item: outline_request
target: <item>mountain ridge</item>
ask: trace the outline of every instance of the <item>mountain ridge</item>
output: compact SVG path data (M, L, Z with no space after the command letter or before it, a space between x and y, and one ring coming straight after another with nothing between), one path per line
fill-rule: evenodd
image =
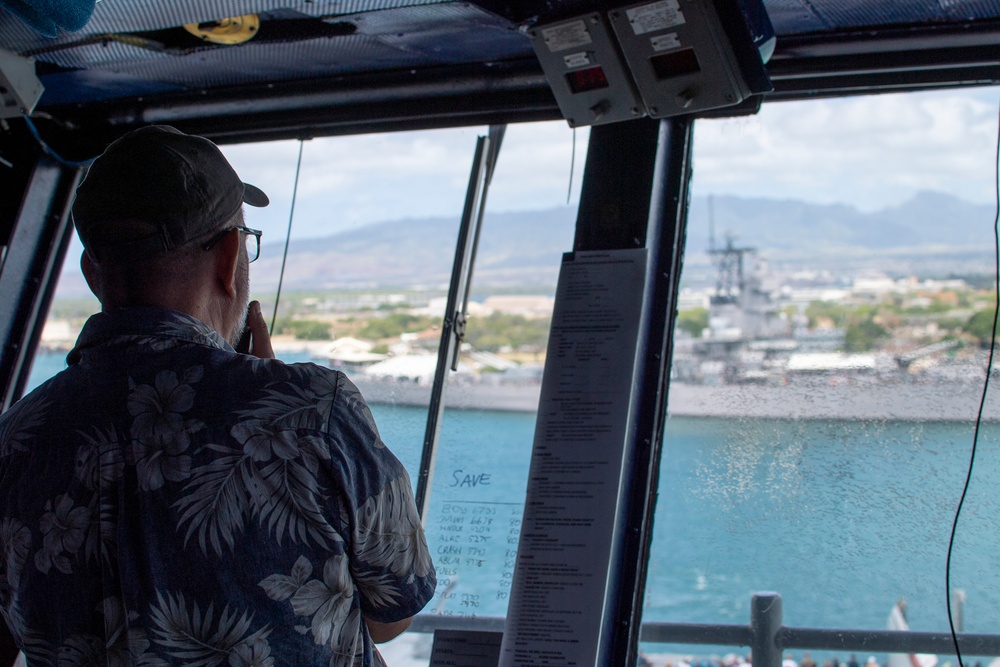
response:
M886 271L955 273L992 271L993 207L970 203L944 193L924 191L897 205L866 213L845 204L818 204L792 199L753 198L724 195L694 197L689 214L686 263L707 265L709 247L723 248L728 235L737 246L752 246L775 266L800 264L848 273L864 263L870 269L872 255L880 257L880 266ZM458 218L430 217L377 222L329 236L291 240L283 283L285 289L302 290L341 288L414 287L444 288L449 281L459 223ZM569 206L542 210L485 214L473 281L478 288L507 289L537 285L554 285L562 254L572 249L577 208ZM283 243L265 243L259 260L254 264L253 277L256 284L276 284L282 265ZM87 290L77 270L75 280L66 269L63 282L78 282L78 289Z

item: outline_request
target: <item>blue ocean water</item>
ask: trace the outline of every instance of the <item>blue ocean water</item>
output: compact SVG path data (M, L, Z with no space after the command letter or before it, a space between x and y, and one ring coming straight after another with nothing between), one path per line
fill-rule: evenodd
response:
M670 418L666 430L643 620L747 624L752 593L771 590L783 595L785 625L883 629L891 606L902 597L908 601L908 617L913 630L947 631L945 568L949 534L968 466L973 425L887 421L791 421L768 419ZM482 411L447 411L443 422L426 529L441 581L431 606L436 613L493 616L505 615L533 438L535 414ZM998 424L983 427L968 496L959 522L952 567L952 586L966 590L965 631L992 632L1000 625L1000 533L995 525L1000 515L1000 462L997 455ZM372 405L382 436L416 478L427 412L420 407ZM62 361L40 358L38 372L54 372Z

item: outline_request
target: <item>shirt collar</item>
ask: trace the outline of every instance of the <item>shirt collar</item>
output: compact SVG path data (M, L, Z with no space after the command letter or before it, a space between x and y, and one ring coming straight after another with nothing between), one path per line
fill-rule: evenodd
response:
M198 319L185 313L155 306L132 306L117 308L91 316L83 327L76 344L67 357L68 365L79 363L84 350L117 342L137 344L142 339L174 340L178 344L186 342L210 346L233 352L233 348L217 331Z

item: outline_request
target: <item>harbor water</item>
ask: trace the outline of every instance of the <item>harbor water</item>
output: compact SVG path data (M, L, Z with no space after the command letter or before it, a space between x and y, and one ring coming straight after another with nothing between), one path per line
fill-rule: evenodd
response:
M786 626L883 629L891 607L905 597L912 630L947 631L946 558L951 528L969 465L974 432L973 422L693 417L671 417L666 427L643 621L748 624L752 593L771 590L783 596ZM439 589L429 608L441 615L502 616L506 613L534 431L534 413L449 409L444 415L426 532L439 574ZM1000 457L996 454L1000 426L994 421L981 427L969 491L957 527L951 575L952 587L965 590L964 631L988 633L1000 626L1000 484ZM372 404L382 436L416 479L427 413L419 407ZM35 372L40 378L59 369L63 356L41 355ZM682 653L741 652L738 647L654 647Z

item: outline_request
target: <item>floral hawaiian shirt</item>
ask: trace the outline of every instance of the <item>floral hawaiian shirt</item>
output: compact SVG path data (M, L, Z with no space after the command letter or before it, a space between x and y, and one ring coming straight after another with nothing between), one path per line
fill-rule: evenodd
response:
M355 386L341 373L312 364L290 364L236 353L215 331L192 317L168 309L122 308L91 317L69 356L70 367L15 404L0 420L0 612L31 665L48 665L361 666L382 664L363 619L392 623L417 613L435 592L435 574L405 469L381 440L369 409Z

